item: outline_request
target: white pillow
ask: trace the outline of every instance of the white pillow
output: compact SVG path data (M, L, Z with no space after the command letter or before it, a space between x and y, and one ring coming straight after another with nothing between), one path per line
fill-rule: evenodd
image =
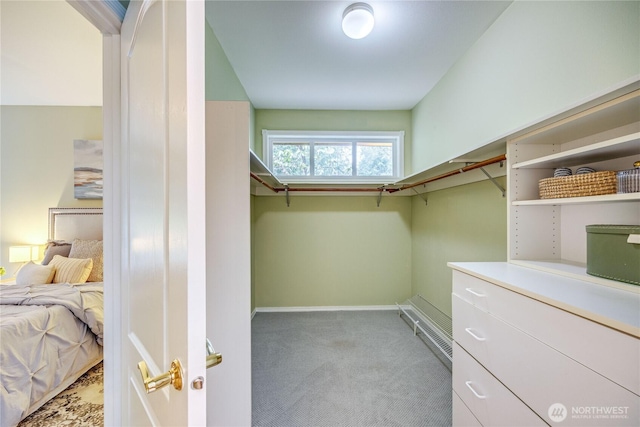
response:
M55 255L49 265L55 267L55 275L53 279L53 283L85 283L91 272L93 264L93 260L91 258L85 259L66 258L59 255Z
M54 266L36 264L31 261L24 265L18 272L16 279L16 285L27 285L50 284L54 277L56 271Z

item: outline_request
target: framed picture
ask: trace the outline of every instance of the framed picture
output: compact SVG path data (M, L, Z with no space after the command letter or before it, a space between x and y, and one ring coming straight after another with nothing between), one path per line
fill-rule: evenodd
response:
M99 140L74 140L74 194L76 199L103 199L103 141Z

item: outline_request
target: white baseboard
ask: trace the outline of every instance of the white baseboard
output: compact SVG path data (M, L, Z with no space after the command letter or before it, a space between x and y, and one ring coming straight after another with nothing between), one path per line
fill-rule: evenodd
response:
M256 307L252 316L257 312L305 312L328 311L371 311L392 310L396 310L399 308L395 305L379 305L377 306L312 306L290 307Z
M255 307L251 314L251 319L253 319L256 313L256 310Z

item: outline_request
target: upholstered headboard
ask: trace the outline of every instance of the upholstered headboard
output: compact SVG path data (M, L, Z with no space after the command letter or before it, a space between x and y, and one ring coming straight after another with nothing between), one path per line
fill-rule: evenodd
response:
M103 240L103 208L49 208L49 240L58 240L73 241L73 239L94 240Z

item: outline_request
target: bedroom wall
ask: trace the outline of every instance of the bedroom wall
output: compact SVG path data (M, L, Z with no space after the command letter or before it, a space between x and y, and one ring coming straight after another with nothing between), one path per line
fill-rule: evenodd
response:
M376 208L376 197L315 197L293 196L288 208L283 197L254 197L254 221L255 303L257 307L286 307L390 305L408 298L411 290L411 197L384 197L380 206Z
M479 182L428 193L424 195L428 201L428 205L418 196L412 197L412 223L412 280L411 295L420 294L442 311L451 317L451 270L446 264L451 261L507 261L507 234L506 219L507 213L506 198L502 197L501 193L489 180ZM496 180L506 188L506 177L501 177Z
M48 207L102 207L102 200L78 200L74 198L73 173L73 139L102 139L102 107L14 106L0 106L0 263L11 275L19 265L8 264L9 246L23 244L45 244L47 239Z
M0 39L2 45L0 51L0 102L3 105L102 106L102 35L93 25L65 1L0 1Z
M428 95L413 110L413 171L419 171L461 155L535 121L573 105L591 95L605 90L640 73L640 2L610 1L583 2L575 1L542 2L516 1L505 11L476 43L447 73Z

